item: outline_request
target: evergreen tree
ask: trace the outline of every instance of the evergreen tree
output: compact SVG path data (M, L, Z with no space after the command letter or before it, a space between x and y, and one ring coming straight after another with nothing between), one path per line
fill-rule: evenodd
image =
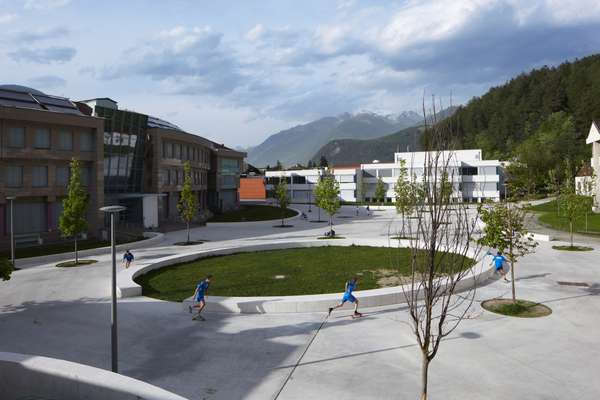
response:
M337 213L341 206L339 197L340 195L340 189L338 183L333 176L329 175L322 178L317 185L315 189L315 201L317 205L328 213L329 217L330 234L333 236L333 216Z
M319 163L319 167L321 168L325 168L328 167L328 162L325 156L323 155L321 155Z
M68 195L63 201L63 212L59 219L59 229L65 237L74 237L74 244L75 264L78 264L78 251L77 244L79 235L87 231L88 225L86 216L88 204L88 195L81 183L81 172L79 160L73 158L70 164L70 169L71 175L68 187Z
M186 223L187 231L187 243L190 243L190 223L193 221L197 214L198 208L198 200L192 189L192 185L191 166L189 161L184 162L184 180L182 189L177 206L181 219Z

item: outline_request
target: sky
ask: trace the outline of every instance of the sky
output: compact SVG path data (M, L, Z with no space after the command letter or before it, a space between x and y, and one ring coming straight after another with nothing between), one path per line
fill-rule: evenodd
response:
M323 0L163 0L0 0L0 84L19 84L76 100L107 96L119 102L119 107L153 115L175 123L185 130L234 147L254 146L275 132L325 116L362 111L391 114L420 109L424 98L435 96L444 105L461 104L520 73L545 65L553 65L600 51L600 0L455 0L445 1Z

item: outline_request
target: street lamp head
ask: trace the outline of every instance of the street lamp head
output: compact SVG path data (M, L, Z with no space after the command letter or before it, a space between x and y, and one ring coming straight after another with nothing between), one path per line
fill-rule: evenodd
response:
M108 213L113 213L120 212L126 210L126 207L122 206L114 205L116 206L108 206L102 207L98 210Z
M16 198L16 196L6 196L5 199L8 200L15 200Z

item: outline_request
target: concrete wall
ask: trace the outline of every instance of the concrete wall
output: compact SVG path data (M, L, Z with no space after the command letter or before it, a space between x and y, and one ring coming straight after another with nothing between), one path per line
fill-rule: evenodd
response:
M144 382L94 367L58 359L24 354L0 352L0 399L5 400L36 399L89 400L185 400L185 398Z

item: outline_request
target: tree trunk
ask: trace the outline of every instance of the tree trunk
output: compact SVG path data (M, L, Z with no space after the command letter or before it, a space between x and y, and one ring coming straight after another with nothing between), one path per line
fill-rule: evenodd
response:
M570 227L570 243L571 249L573 246L573 222L571 219L569 223Z
M75 263L77 266L78 262L78 257L77 240L77 235L75 235Z
M585 218L585 231L588 232L588 214L586 211Z
M510 246L510 250L509 255L510 253L510 265L511 279L512 293L512 297L513 303L516 303L516 299L515 278L514 267L515 263L514 262L512 242L511 242Z
M332 229L333 223L333 216L330 215L329 218L330 232L330 236L333 237L333 227Z
M318 221L320 222L321 221L320 216L320 208L317 204L318 210Z
M428 369L430 361L427 357L427 355L423 353L422 358L421 381L422 386L421 389L421 395L420 399L423 400L427 400L428 398L428 394L427 390L428 384Z
M190 243L190 222L188 221L186 221L187 227L187 243Z

